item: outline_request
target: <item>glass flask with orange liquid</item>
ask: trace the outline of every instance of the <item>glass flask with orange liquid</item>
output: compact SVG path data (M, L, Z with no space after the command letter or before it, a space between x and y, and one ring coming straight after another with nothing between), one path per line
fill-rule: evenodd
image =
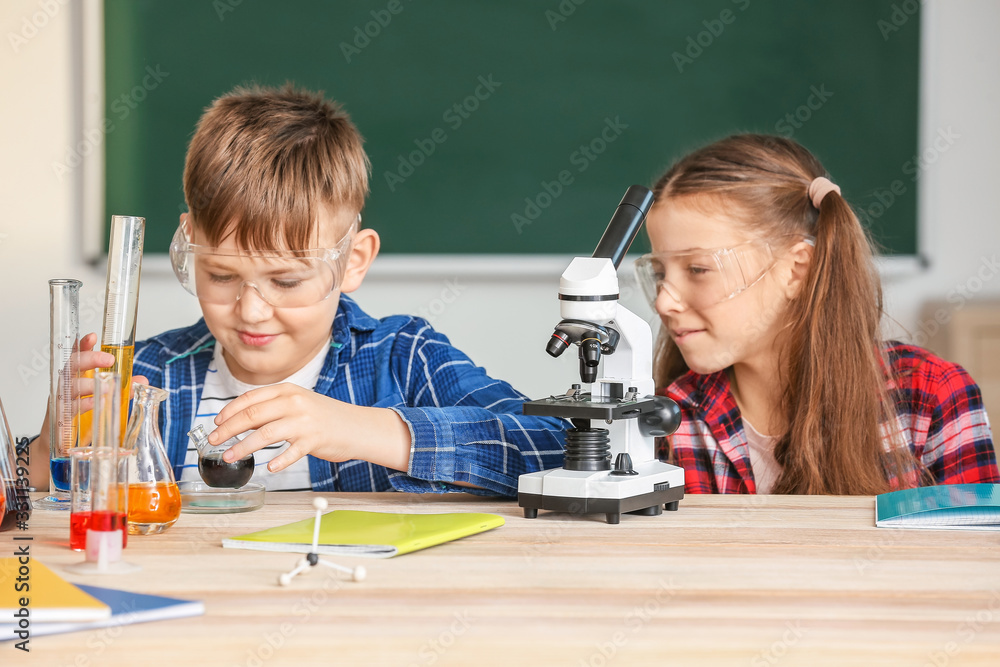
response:
M144 217L114 215L112 219L110 234L101 351L112 354L115 361L107 370L118 374L121 380L120 441L124 442L130 400L140 272L144 238ZM80 445L88 444L92 426L92 412L82 413L79 421Z
M129 421L123 448L129 451L128 522L129 533L135 535L157 534L167 529L179 518L181 510L181 496L163 443L158 424L159 405L169 395L163 389L136 384L133 389L132 413Z

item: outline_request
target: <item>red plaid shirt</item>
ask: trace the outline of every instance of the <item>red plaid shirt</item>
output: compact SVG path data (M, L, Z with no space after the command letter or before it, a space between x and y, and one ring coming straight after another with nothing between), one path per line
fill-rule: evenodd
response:
M914 456L928 469L937 484L990 483L1000 482L990 428L979 388L965 370L918 347L891 342L887 346L887 353L896 382L898 423ZM664 393L677 402L682 412L682 424L670 438L672 462L685 469L686 493L757 493L747 443L738 406L732 394L727 373L723 371L707 375L699 375L689 371L669 386Z

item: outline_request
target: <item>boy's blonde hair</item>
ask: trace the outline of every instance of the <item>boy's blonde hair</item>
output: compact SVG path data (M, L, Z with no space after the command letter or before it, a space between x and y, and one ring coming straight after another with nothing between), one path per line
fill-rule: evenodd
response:
M285 249L309 248L321 206L333 211L361 212L369 189L370 164L359 131L338 104L315 93L286 84L283 88L240 87L214 101L201 118L188 149L184 173L184 194L193 222L214 246L233 233L237 246L249 250L276 249L275 244L284 244Z

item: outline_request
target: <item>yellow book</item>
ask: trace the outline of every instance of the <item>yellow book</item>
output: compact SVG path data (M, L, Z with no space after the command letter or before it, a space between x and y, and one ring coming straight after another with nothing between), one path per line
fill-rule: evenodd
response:
M321 520L317 553L385 558L407 553L489 530L504 525L504 519L498 515L478 513L405 514L344 510L337 510L323 515ZM242 549L306 553L311 552L315 517L223 540L223 547Z
M16 557L0 558L0 617L10 620L23 613L21 609L27 609L31 623L91 621L109 618L112 614L109 606L68 582L37 560L31 559L24 565ZM28 603L22 605L22 599Z

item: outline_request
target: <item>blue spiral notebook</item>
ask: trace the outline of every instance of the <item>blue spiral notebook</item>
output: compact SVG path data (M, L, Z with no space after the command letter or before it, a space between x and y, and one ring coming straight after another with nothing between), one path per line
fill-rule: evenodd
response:
M1000 530L1000 484L960 484L922 487L897 491L876 496L876 526L882 527L961 530Z
M80 584L75 584L76 589L111 609L106 618L88 621L66 622L40 622L36 618L29 628L31 637L125 625L144 622L202 615L204 611L204 604L200 602L132 592ZM0 641L7 641L16 638L17 626L5 619L0 624Z

